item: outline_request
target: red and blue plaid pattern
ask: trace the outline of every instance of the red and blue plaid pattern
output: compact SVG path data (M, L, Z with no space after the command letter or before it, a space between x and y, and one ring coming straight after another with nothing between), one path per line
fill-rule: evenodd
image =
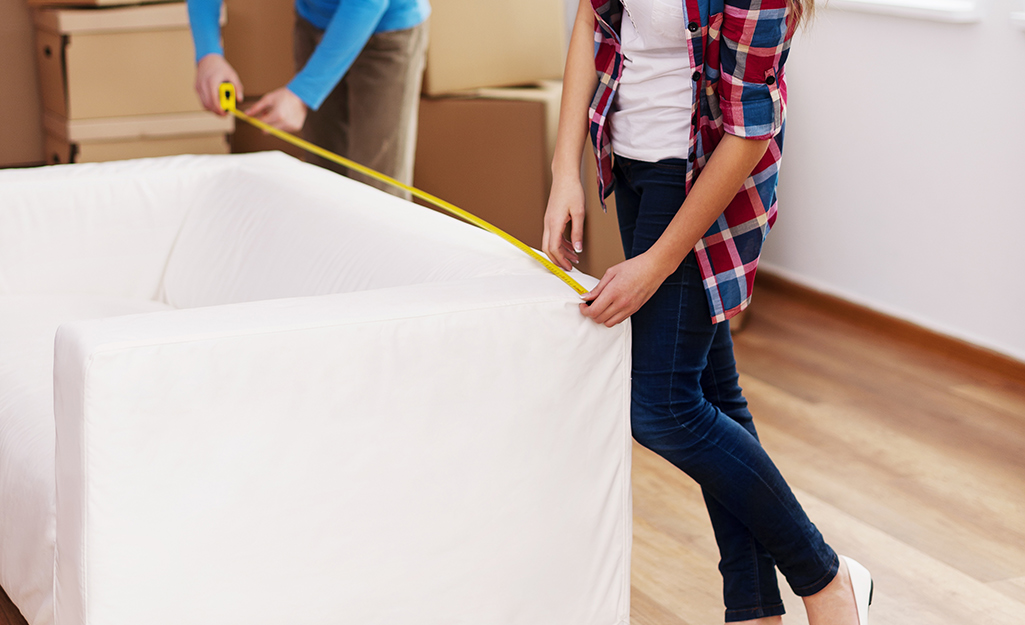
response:
M732 201L695 247L714 324L728 319L748 307L763 241L776 218L776 187L784 134L786 91L783 69L793 32L788 27L787 0L724 0L682 0L687 18L688 46L694 73L694 96L686 187L688 191L725 133L753 139L773 139L762 159ZM590 132L596 153L600 197L605 198L613 191L612 156L608 116L622 71L622 57L619 34L623 8L619 0L591 0L595 15L595 66L600 80L590 107Z

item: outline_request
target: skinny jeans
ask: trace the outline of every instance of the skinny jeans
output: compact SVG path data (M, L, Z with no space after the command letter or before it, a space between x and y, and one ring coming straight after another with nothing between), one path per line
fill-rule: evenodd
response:
M713 325L694 251L632 317L633 351L631 419L634 439L691 476L701 487L720 553L726 623L784 614L775 571L777 565L796 595L807 596L822 590L837 574L839 560L797 501L786 482L761 445L739 382L728 321ZM672 159L649 163L616 156L614 165L616 204L625 257L632 258L648 250L665 230L685 199L686 160Z

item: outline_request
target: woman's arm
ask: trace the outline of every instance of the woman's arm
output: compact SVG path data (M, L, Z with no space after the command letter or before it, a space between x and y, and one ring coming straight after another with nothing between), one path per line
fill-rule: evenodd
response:
M579 260L577 254L583 250L584 194L580 179L580 166L588 128L588 109L597 84L593 53L594 39L594 14L589 0L580 0L572 32L565 71L555 152L552 164L553 182L545 216L542 249L554 263L568 270ZM571 224L570 242L563 238L566 224Z
M610 327L623 321L635 312L648 300L667 277L672 274L738 192L767 149L770 139L748 139L726 134L713 152L682 206L662 235L649 250L609 269L595 288L583 297L591 305L581 304L581 312L595 321Z

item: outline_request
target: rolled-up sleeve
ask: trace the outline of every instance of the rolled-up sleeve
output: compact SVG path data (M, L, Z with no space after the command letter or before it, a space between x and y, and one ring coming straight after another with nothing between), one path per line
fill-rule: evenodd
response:
M782 71L788 45L787 0L726 0L721 27L720 63L721 73L718 88L724 131L730 134L751 139L767 139L776 135L782 127L784 119L785 95Z

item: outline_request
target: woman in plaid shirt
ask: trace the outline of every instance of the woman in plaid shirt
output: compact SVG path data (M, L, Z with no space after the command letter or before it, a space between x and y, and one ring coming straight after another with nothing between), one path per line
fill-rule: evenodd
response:
M583 248L584 195L578 169L589 128L598 163L598 184L603 198L614 190L626 261L610 268L580 306L582 314L610 327L632 317L633 342L632 425L635 438L689 474L701 485L720 551L727 622L778 624L784 611L774 573L777 565L796 594L803 597L811 625L837 624L866 625L872 586L870 574L857 562L837 555L823 539L760 444L738 380L728 319L748 306L762 243L775 218L777 172L782 149L786 93L783 69L793 31L813 0L588 0L580 0L566 67L552 191L545 218L543 249L555 263L569 270Z

